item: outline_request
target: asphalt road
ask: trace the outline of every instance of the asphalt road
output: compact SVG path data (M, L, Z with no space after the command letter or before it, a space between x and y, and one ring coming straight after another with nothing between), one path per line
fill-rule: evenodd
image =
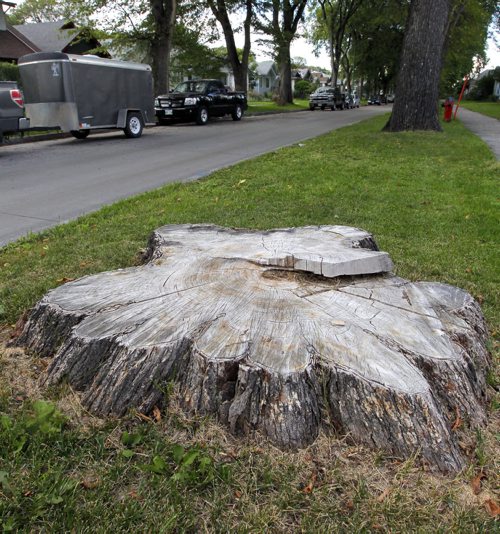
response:
M247 117L240 122L224 119L214 120L204 127L188 124L147 129L140 139L126 139L121 131L91 135L86 140L64 139L14 145L3 145L0 149L0 247L28 233L39 231L72 219L116 201L172 182L194 180L222 167L298 142L388 111L386 105L342 111L318 111Z

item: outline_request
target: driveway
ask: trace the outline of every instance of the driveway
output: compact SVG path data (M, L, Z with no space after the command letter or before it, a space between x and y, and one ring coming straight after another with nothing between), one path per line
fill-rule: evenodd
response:
M247 117L240 122L224 119L212 121L204 127L188 124L147 129L140 139L125 139L122 132L103 133L91 135L86 140L64 139L0 147L0 246L31 232L36 232L75 218L121 199L173 182L193 180L205 176L215 170L389 111L387 106L371 106L347 111L318 111Z

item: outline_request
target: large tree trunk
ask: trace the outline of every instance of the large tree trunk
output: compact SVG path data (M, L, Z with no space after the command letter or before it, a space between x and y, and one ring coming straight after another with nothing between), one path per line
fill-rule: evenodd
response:
M95 413L121 415L133 408L147 413L164 402L165 382L177 381L182 405L188 411L215 415L236 434L260 431L281 447L302 447L312 442L323 425L333 426L358 441L405 458L418 452L438 469L455 471L464 467L464 460L452 424L459 417L473 427L485 423L485 375L490 364L485 324L478 304L463 290L438 283L412 283L390 274L392 263L387 253L379 252L371 235L354 228L331 226L265 231L234 230L206 225L165 226L154 233L150 242L148 262L143 266L85 277L50 291L33 309L18 342L41 355L54 357L46 375L49 385L64 380L83 393L82 403Z
M154 36L151 43L152 66L155 90L155 95L167 93L169 89L170 58L174 28L177 0L149 0L154 22Z
M386 131L425 130L441 131L438 115L439 82L442 63L442 57L449 12L449 0L413 0L411 4L408 23L405 35L401 59L401 63L396 86L396 97L391 117L385 127Z
M293 103L292 78L291 71L290 42L286 42L281 44L278 50L277 59L279 74L280 78L279 82L278 103L280 105L285 105L289 103Z
M307 4L307 0L294 0L294 3L287 0L272 0L272 21L268 24L261 24L257 26L268 34L271 34L274 42L276 57L280 79L278 98L278 105L284 105L293 101L290 49L291 43L295 37L298 25L302 18L305 8Z
M246 0L245 4L246 8L246 15L243 23L244 31L244 43L241 60L239 56L234 37L234 33L229 16L225 0L208 0L208 4L212 12L222 27L225 39L228 58L232 68L235 80L235 90L247 92L248 88L248 67L251 42L250 33L253 10L253 0Z

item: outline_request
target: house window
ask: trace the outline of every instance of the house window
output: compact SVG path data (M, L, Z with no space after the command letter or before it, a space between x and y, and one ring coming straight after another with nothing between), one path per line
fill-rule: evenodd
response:
M269 88L270 86L270 80L267 76L266 78L266 88Z

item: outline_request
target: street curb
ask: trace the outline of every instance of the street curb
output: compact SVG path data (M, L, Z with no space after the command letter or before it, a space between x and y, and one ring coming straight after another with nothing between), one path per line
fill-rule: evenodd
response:
M279 114L296 113L300 112L309 111L308 107L303 109L291 110L275 110L265 111L249 112L245 112L245 116L249 117L252 116L272 115Z
M35 142L60 139L71 137L70 133L60 132L62 133L45 134L28 136L17 138L9 138L8 140L4 140L3 146L9 146L28 143Z

